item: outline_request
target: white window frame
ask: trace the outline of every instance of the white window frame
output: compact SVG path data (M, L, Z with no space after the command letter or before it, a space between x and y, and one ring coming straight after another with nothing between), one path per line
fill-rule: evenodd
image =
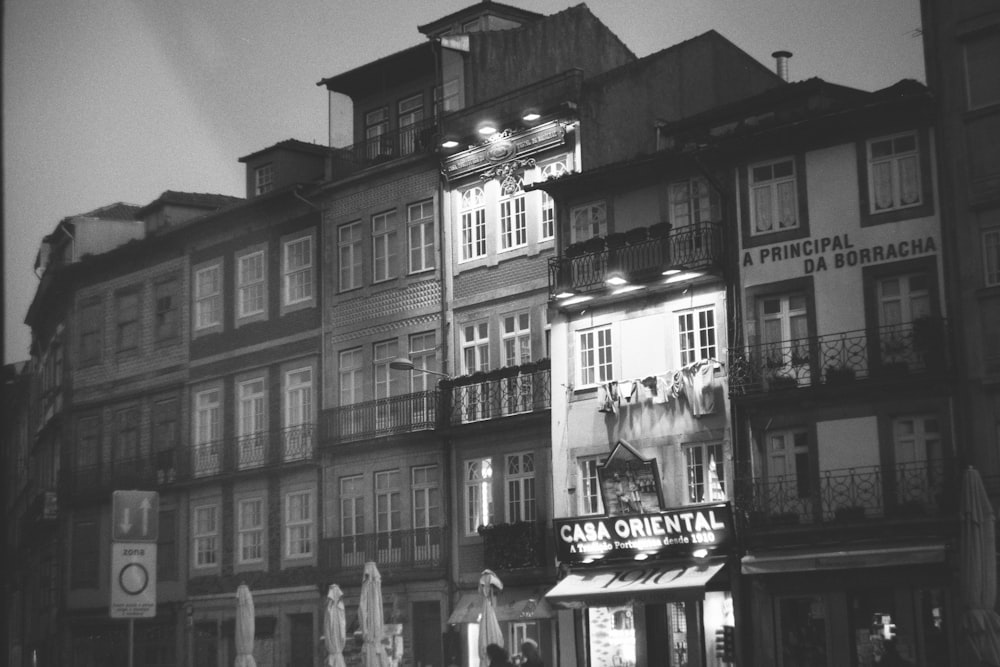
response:
M284 242L282 256L283 285L284 305L289 306L311 301L314 295L313 264L313 235L305 235ZM302 252L294 252L302 245Z
M437 370L436 348L436 332L428 331L409 335L409 357L415 368L410 374L410 392L428 391L434 388L432 381L432 374L423 372L422 369Z
M501 317L501 342L504 358L504 366L518 366L532 360L531 331L531 324L530 311L525 310L507 314Z
M240 498L237 503L237 563L242 564L260 563L264 561L265 548L265 533L264 526L266 514L266 510L263 497L257 496L249 498Z
M595 515L604 513L602 491L598 472L598 468L606 462L606 456L587 456L579 459L579 468L580 480L578 486L580 501L580 514L585 515Z
M365 530L364 523L364 475L358 474L341 477L339 481L340 493L340 531L342 537L356 537L364 534Z
M461 343L463 366L463 372L468 375L478 371L488 371L490 367L489 342L489 320L479 320L474 322L465 323L461 330Z
M385 555L394 560L393 552L401 547L402 515L401 475L399 469L376 471L374 475L375 525L376 540L378 544L378 551L384 552L379 560L385 560Z
M570 209L571 227L571 242L580 242L596 237L606 236L608 232L607 205L606 201L598 201L576 206Z
M194 305L195 317L195 330L198 331L220 326L222 321L222 267L221 262L195 270L195 301Z
M728 488L728 480L725 472L724 457L725 453L722 442L698 442L696 443L686 443L682 446L686 476L686 504L696 504L712 502L724 502L727 498ZM721 497L711 497L711 492L709 475L711 459L714 455L716 474L722 490Z
M399 394L399 386L398 374L393 372L389 365L392 360L398 357L398 342L395 338L373 343L373 354L372 358L375 395L376 399L388 398Z
M718 348L714 305L685 311L677 314L679 344L680 364L685 366L696 361L717 358Z
M1000 33L995 31L984 32L968 39L962 46L962 54L967 102L967 110L971 111L1000 104L1000 86L996 81L996 67L997 57L1000 53ZM993 88L988 90L976 85L975 74L981 75L988 81L993 80ZM970 50L980 47L984 50L979 57L970 59Z
M339 405L344 406L360 402L363 398L363 385L364 373L362 348L358 347L340 351L338 357L339 363L338 367L339 389Z
M579 352L578 385L582 387L588 387L614 380L614 339L612 326L608 324L577 331L577 339Z
M396 257L395 252L395 238L396 234L395 223L396 212L394 209L373 215L371 219L372 239L372 277L373 283L383 282L395 278Z
M244 318L264 313L266 306L266 264L264 251L260 250L239 256L237 260L238 308L238 318ZM255 267L248 266L251 262L259 265Z
M257 196L264 194L272 190L274 186L274 179L275 171L273 163L267 163L254 169L255 186L254 191Z
M264 457L266 452L266 438L263 434L266 429L266 381L262 376L242 381L237 384L237 430L239 467L246 465L263 465L267 462Z
M211 504L196 504L192 509L192 564L195 569L207 569L219 567L219 506L216 502Z
M493 498L492 489L493 471L492 460L488 458L477 459L465 461L465 536L477 536L479 525L492 525L494 518Z
M983 230L983 248L984 283L987 287L1000 285L1000 227Z
M505 252L527 246L527 225L526 198L519 181L509 194L505 194L499 201L499 250Z
M553 240L555 236L555 225L556 219L555 200L548 192L541 190L539 241ZM570 171L566 160L560 159L542 165L539 169L540 180L544 181L562 176Z
M363 282L362 247L362 222L358 220L338 226L338 260L339 264L338 281L338 286L340 293L361 287Z
M916 131L910 131L869 139L866 144L869 197L869 213L875 215L920 206L923 202L920 145L920 139ZM891 202L879 207L875 173L877 168L885 165L890 170L891 186ZM904 204L903 200L904 163L912 162L912 182L910 186L914 191L916 199ZM878 157L874 156L875 144L890 144L890 154ZM897 142L906 139L912 140L912 149L897 149Z
M669 216L672 227L676 229L688 226L721 220L721 201L717 192L704 177L694 177L686 180L669 183Z
M309 558L314 555L315 545L315 510L313 506L314 495L312 489L289 492L285 494L284 516L285 520L284 532L285 536L285 557L289 559Z
M415 466L411 469L411 485L413 521L412 525L415 530L439 527L441 523L440 482L440 473L439 466L435 464Z
M535 456L533 452L521 452L505 456L505 501L506 518L508 523L514 523L519 521L532 522L536 520L537 514L537 497Z
M220 463L221 418L222 391L218 386L194 393L194 438L195 474L210 474L218 471Z
M462 191L460 195L460 225L458 242L460 247L459 262L466 262L482 258L487 255L486 208L486 197L484 188L477 185Z
M314 386L313 369L310 365L300 368L292 369L285 372L285 396L284 427L300 426L313 423L313 390ZM306 376L308 378L304 380L300 379ZM297 398L300 393L301 397Z
M798 196L798 167L793 156L748 165L749 208L750 212L750 236L762 236L788 230L799 229L801 225ZM779 192L782 188L791 186L792 202L791 208L794 218L791 222L780 220L781 206L781 199ZM759 229L760 219L757 196L758 192L765 196L772 214L771 227L766 229ZM774 175L775 167L782 167L787 164L791 166L791 174ZM772 172L769 177L757 176L754 171L768 169Z
M434 269L436 264L434 252L435 248L434 229L435 231L434 204L432 199L407 205L407 230L408 242L409 274L418 273Z

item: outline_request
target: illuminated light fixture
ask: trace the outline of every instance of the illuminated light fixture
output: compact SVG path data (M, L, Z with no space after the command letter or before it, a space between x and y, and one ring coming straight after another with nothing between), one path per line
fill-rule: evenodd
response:
M675 275L682 272L681 271L680 269L668 269L664 271L663 270L662 275L667 276Z
M564 306L568 306L588 301L593 299L593 296L583 295L577 295L569 298L559 304L559 305Z
M611 294L614 295L618 295L635 291L640 290L645 287L641 285L625 285L621 287L612 291Z
M592 563L596 560L595 559L591 557L587 557L589 558L584 558L581 562L584 564L588 564Z
M459 144L459 142L452 138L448 138L441 142L441 147L447 149L456 148Z
M649 558L649 554L645 553L639 553L634 556L634 560L641 561L647 560Z
M698 558L703 558L707 557L708 553L708 549L700 548L702 549L697 549L692 552L693 557Z
M701 276L704 274L700 272L686 272L684 273L675 274L665 280L664 283L668 284L690 280Z
M556 299L566 299L570 297L574 296L574 292L568 291L563 291L554 295Z
M487 137L492 135L497 132L497 128L493 124L489 123L485 123L478 128L478 132L482 135Z
M611 273L605 280L605 284L609 286L616 287L626 285L628 284L628 280L623 276L619 273Z
M527 110L521 118L526 122L533 122L538 120L541 116L537 111L533 110Z

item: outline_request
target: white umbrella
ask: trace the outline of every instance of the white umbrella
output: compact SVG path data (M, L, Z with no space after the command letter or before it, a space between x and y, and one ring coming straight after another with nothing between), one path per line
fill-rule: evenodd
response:
M380 574L374 562L365 562L360 602L358 611L363 641L362 655L364 667L386 667L386 657L381 643L384 625Z
M256 667L256 663L252 655L255 631L255 613L253 600L249 588L244 584L239 584L236 594L237 602L235 624L235 648L236 654L234 667Z
M960 583L962 599L967 610L962 618L962 624L976 654L985 663L1000 667L1000 618L994 610L997 594L996 552L995 537L995 518L992 507L978 472L971 465L963 475L960 508Z
M494 572L487 569L482 572L479 582L478 589L483 598L479 634L479 653L481 666L487 664L486 647L490 644L495 644L504 647L504 638L494 609L494 587L499 590L503 590L503 584Z
M345 667L345 662L342 654L346 641L346 627L345 610L342 590L335 584L331 584L328 589L324 614L324 638L328 655L326 663L330 667Z

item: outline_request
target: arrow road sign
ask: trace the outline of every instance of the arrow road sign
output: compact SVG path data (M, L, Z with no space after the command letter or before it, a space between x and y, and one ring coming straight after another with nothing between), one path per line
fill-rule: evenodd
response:
M156 542L158 535L158 493L153 491L123 490L113 491L112 536L112 541L147 542Z

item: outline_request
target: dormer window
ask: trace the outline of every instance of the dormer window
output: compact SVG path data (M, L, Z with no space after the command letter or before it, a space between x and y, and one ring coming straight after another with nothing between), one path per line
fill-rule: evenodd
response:
M255 168L255 186L254 190L256 197L272 190L274 186L274 168L273 164L269 163Z

